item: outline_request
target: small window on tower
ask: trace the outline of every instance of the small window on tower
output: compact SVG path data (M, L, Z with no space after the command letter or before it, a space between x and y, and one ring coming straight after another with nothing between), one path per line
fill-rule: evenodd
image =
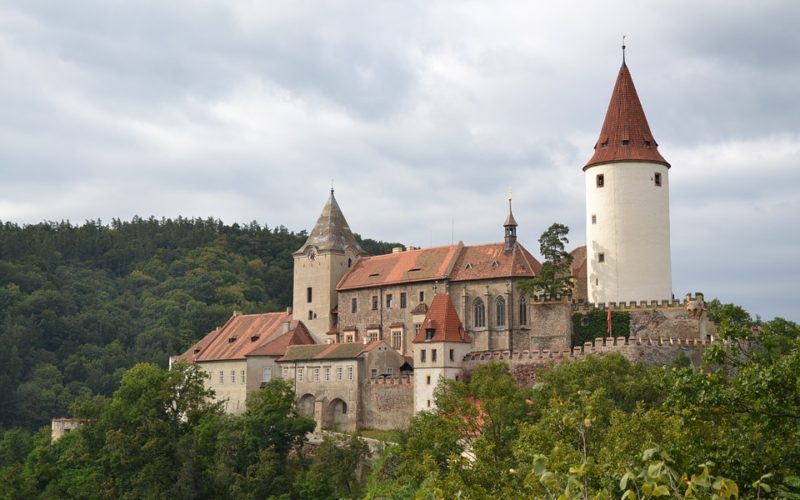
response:
M356 313L358 308L357 300L358 299L354 297L352 298L351 299L351 313Z
M654 180L655 186L661 186L662 184L661 173L656 172L654 175Z
M647 140L644 141L645 148L650 148L651 146L651 141Z
M419 301L420 303L424 302L425 299L425 295L424 291L419 291Z
M603 253L599 253L598 256L598 261L599 263L603 263L605 260L605 254Z
M601 143L601 149L607 149L608 145L608 141L607 139Z
M600 188L604 187L604 174L598 174L596 177L596 185L599 189Z
M313 320L313 311L308 311L308 318L309 320Z
M377 295L373 295L372 298L372 310L378 310L378 297Z
M307 303L311 303L313 295L312 294L312 289L313 288L309 287L307 289Z
M625 147L629 147L630 143L630 141L628 140L622 140L622 146Z
M596 224L596 221L597 219L595 214L594 213L591 217L591 222L592 224Z

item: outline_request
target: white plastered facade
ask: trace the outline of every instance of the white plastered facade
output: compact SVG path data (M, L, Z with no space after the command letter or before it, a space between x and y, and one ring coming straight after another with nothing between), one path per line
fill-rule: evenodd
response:
M672 299L669 206L669 169L665 164L631 161L595 165L585 170L586 193L587 269L588 301L595 303L665 300ZM602 187L598 187L598 176L602 176Z

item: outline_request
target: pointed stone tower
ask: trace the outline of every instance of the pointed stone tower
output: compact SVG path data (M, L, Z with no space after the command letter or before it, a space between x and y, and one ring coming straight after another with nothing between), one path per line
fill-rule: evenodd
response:
M596 303L672 299L670 245L669 198L669 164L658 151L658 145L651 132L628 68L623 58L600 135L594 148L594 154L584 167L586 188L587 266L588 301Z
M323 343L328 338L327 334L335 327L335 309L337 305L336 285L359 256L366 255L355 239L337 202L332 188L331 193L315 225L303 246L294 253L294 278L293 311L294 319L303 321L317 342Z

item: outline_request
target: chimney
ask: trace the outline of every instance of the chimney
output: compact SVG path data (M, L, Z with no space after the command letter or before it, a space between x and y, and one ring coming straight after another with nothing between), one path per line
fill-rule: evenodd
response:
M286 308L286 314L291 315L293 310L291 306L290 306Z
M283 333L287 333L291 328L291 320L286 320L283 324Z

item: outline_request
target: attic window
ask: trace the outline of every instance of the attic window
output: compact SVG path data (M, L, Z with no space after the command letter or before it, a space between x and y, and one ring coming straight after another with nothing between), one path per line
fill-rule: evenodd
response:
M425 333L425 340L427 341L431 341L433 338L435 332L435 328L426 328Z
M408 270L410 271L408 272L412 272L421 271L421 268L417 267L415 267Z
M630 144L630 140L625 139L623 140L622 141L622 146L624 147L628 147Z
M645 149L646 148L650 148L651 146L651 141L647 140L644 140Z
M233 336L232 336L228 338L228 343L232 343L236 341L237 337Z
M491 265L493 269L498 267L499 266L499 262L497 260L493 260Z
M193 352L196 354L200 352L202 350L198 347L196 348L195 348Z
M260 337L259 335L254 335L250 337L250 341L253 342L257 341Z
M607 149L608 145L608 138L601 143L601 149Z
M377 277L381 274L377 273L373 273L368 276L370 277Z
M466 270L472 269L473 267L471 263L467 263L464 268Z

